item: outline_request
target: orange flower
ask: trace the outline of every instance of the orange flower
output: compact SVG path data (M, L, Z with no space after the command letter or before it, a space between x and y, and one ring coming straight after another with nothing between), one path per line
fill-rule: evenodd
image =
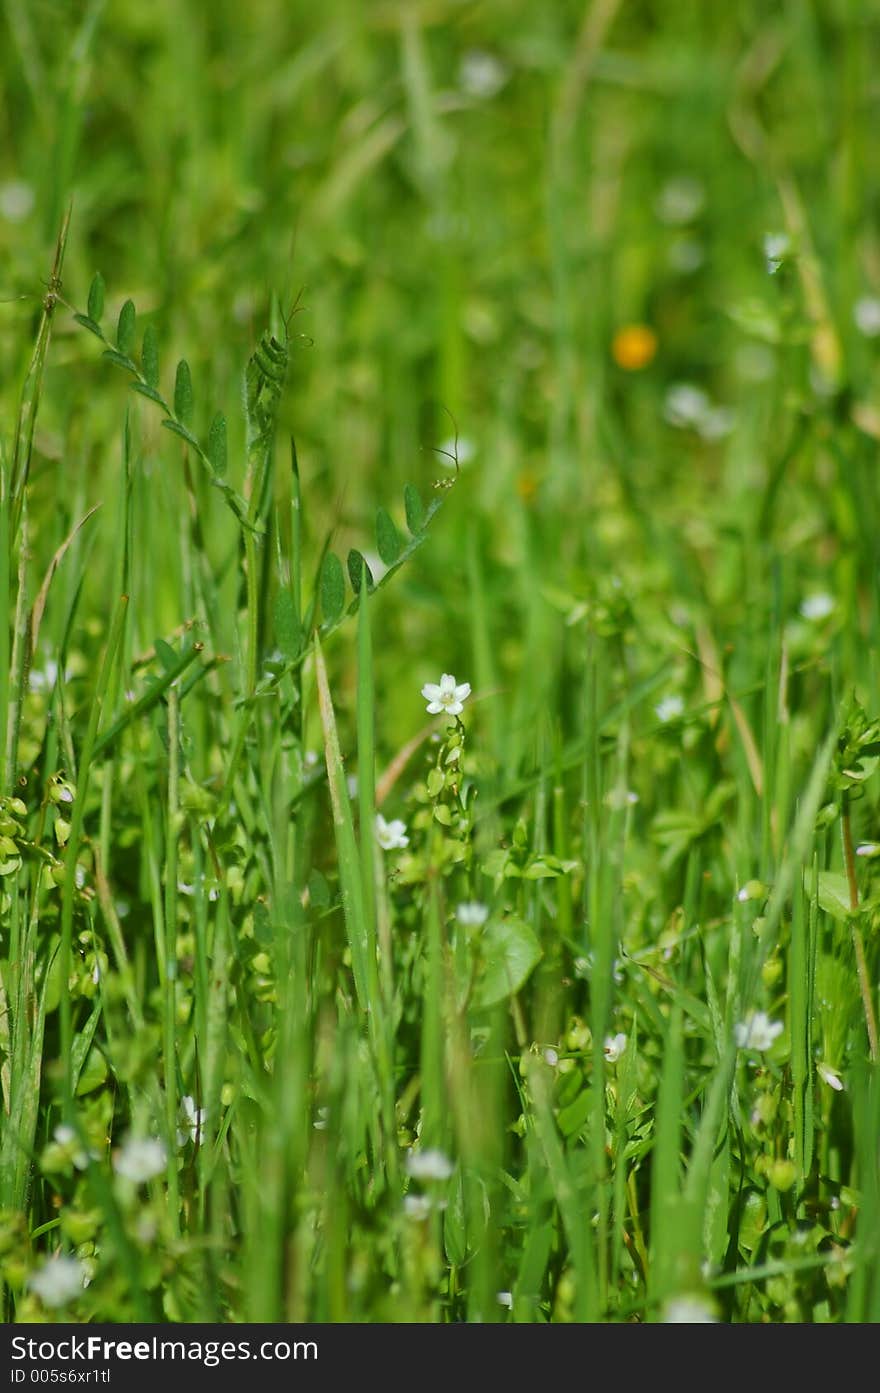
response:
M650 327L641 324L626 325L615 333L612 343L612 355L618 366L627 371L638 371L646 367L654 359L658 345L657 335Z

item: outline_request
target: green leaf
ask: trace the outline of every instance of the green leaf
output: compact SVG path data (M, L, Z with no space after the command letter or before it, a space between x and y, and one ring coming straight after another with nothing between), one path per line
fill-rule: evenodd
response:
M821 908L835 919L842 922L849 920L852 914L848 883L844 874L828 871L820 871L818 875L818 902ZM805 872L805 887L810 890L811 872Z
M174 412L178 421L187 427L191 422L193 410L193 392L190 368L186 360L182 358L177 365L174 394Z
M222 478L225 474L227 467L227 429L225 416L221 413L217 413L214 417L209 430L207 444L207 455L215 474Z
M89 290L87 308L88 318L96 324L100 322L104 307L105 289L105 283L101 273L97 272L93 278Z
M136 310L132 300L128 298L123 305L120 312L117 327L116 342L119 353L125 357L129 358L134 347L136 327Z
M425 509L419 493L414 486L407 484L404 490L404 502L407 525L412 535L416 536L424 530L425 522Z
M343 569L339 558L332 552L328 552L322 565L320 588L321 608L326 623L335 623L341 617L345 602L345 589Z
M362 554L356 549L351 549L348 554L347 567L351 584L355 594L359 594L361 589L362 577L365 571L366 575L368 592L374 588L374 583L371 571Z
M88 316L77 313L73 315L75 321L81 325L104 342L104 334L99 324Z
M167 642L160 638L156 638L154 642L154 647L156 656L166 673L176 668L179 660L177 655L173 649Z
M481 942L484 970L474 994L474 1004L479 1008L485 1008L496 1004L519 991L542 956L542 951L533 930L522 919L512 916L506 919L489 923L484 931Z
M105 1056L94 1046L89 1052L77 1083L75 1092L77 1097L84 1096L101 1086L107 1078L108 1068Z
M154 389L158 387L159 375L158 340L155 327L150 323L144 331L141 359L142 373L147 385Z
M301 647L301 630L296 618L294 602L290 591L285 588L279 591L276 597L274 611L275 636L279 649L289 661L293 661L298 657Z
M590 1111L591 1104L590 1091L584 1087L573 1100L557 1112L557 1122L562 1133L566 1137L570 1137L580 1130L586 1121Z
M106 348L102 356L107 359L115 365L132 374L138 375L138 368L132 359L112 348Z
M165 403L158 390L153 387L141 382L135 381L132 385L132 389L165 409Z
M318 869L312 869L307 882L310 904L316 909L326 909L329 905L331 900L330 887L324 875Z
M200 448L197 440L190 431L178 422L169 418L165 418L161 424L168 429L178 435L194 448L198 451Z
M398 559L403 549L403 543L389 514L384 508L380 507L377 511L376 520L377 550L382 561L386 566L392 566Z

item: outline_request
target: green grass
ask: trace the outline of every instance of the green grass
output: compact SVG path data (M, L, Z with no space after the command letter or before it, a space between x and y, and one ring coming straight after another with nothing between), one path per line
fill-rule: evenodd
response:
M880 1318L880 1093L876 1041L880 864L878 520L880 249L875 229L877 4L677 6L634 0L389 3L331 0L306 17L281 0L239 5L3 0L0 24L0 1275L7 1321L654 1321L697 1311L728 1322L872 1322ZM458 713L429 715L421 689L447 672L473 689Z

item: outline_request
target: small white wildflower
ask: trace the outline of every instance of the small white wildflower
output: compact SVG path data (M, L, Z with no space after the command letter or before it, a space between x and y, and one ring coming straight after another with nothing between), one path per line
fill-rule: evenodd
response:
M473 49L465 52L461 57L458 74L459 86L466 95L478 99L489 100L501 90L507 80L507 71L503 64L491 53L480 49Z
M616 1063L622 1056L626 1048L627 1042L627 1037L625 1033L620 1032L612 1037L606 1037L603 1046L603 1050L606 1061L610 1063Z
M97 985L99 984L101 975L100 970L100 965L96 959L92 972L91 977L93 984Z
M681 716L684 710L684 701L679 695L671 694L660 701L654 708L657 718L663 723L667 723Z
M456 918L463 927L470 927L479 928L483 926L489 917L489 907L483 903L476 901L467 901L459 904L456 909Z
M628 806L636 805L639 801L639 796L636 792L623 788L614 788L606 793L603 799L604 804L613 811L621 811Z
M67 1150L70 1159L75 1168L79 1170L85 1170L89 1163L90 1156L77 1145L76 1133L73 1128L66 1124L61 1124L54 1129L53 1138L56 1143Z
M664 185L656 201L655 208L658 218L666 224L678 226L689 223L699 215L705 205L705 189L698 179L688 175L681 175L668 180Z
M819 621L829 616L835 608L834 598L829 594L822 592L805 597L798 610L802 617L811 621Z
M178 881L177 886L178 893L188 896L192 896L195 892L195 888L193 884L182 881Z
M78 864L75 868L74 877L75 884L77 888L81 889L85 886L86 880L86 873L85 869L82 865Z
M58 801L67 805L73 804L74 800L74 794L71 788L66 785L61 785L58 791Z
M665 398L663 414L668 423L679 428L694 428L703 420L707 412L711 410L711 403L705 391L689 383L679 383L670 387Z
M189 1139L192 1143L204 1141L204 1127L208 1112L203 1108L197 1108L192 1096L188 1095L181 1098L180 1109L183 1119L184 1129L177 1132L178 1146L183 1146Z
M513 1294L509 1291L499 1291L496 1295L496 1300L499 1305L509 1310L513 1308Z
M311 750L306 750L303 755L303 767L307 770L314 770L318 766L320 758L318 752Z
M436 447L435 454L444 466L454 470L457 462L459 467L464 467L472 461L478 451L475 442L468 437L459 437L456 442L455 437L447 437Z
M404 1212L407 1217L416 1221L423 1221L429 1217L432 1209L432 1203L430 1197L422 1195L407 1194L403 1201Z
M346 777L346 785L349 796L353 800L357 798L359 789L358 778L357 774L351 774Z
M769 1049L778 1035L782 1033L784 1027L783 1022L772 1022L764 1011L749 1013L745 1021L736 1023L734 1029L734 1036L738 1048L755 1050L761 1052Z
M872 338L880 335L880 298L872 296L864 296L857 301L853 309L853 317L857 328L864 336Z
M717 1318L709 1302L699 1295L684 1295L669 1300L664 1307L663 1323L717 1323Z
M865 843L859 845L856 849L856 855L869 858L877 857L880 853L880 844L876 843Z
M31 214L35 204L35 196L33 188L29 184L19 180L12 180L0 185L0 217L11 223L21 223Z
M58 677L58 663L48 657L41 668L31 668L28 677L29 691L37 693L53 690Z
M326 1106L322 1106L317 1109L316 1118L312 1125L315 1130L326 1130L328 1125L329 1113L329 1108Z
M470 683L457 684L454 675L443 673L439 684L428 683L423 686L421 693L427 702L427 710L429 714L439 714L443 712L451 716L460 715L464 702L471 693Z
M36 1294L44 1306L54 1309L63 1306L80 1295L86 1283L87 1272L83 1263L75 1258L62 1255L57 1255L44 1262L40 1268L28 1278L28 1285Z
M375 827L376 838L381 848L386 851L405 848L409 843L405 823L399 819L395 819L389 822L380 814L376 814Z
M406 1170L410 1177L421 1180L446 1180L453 1174L454 1166L450 1159L439 1149L428 1149L428 1150L412 1153L407 1157Z
M129 1137L113 1158L114 1169L120 1176L137 1184L143 1184L159 1175L165 1169L167 1157L165 1145L160 1139Z
M830 1087L834 1090L840 1092L845 1090L845 1086L838 1073L828 1065L820 1062L817 1066L817 1072L822 1080Z
M791 250L791 240L787 233L766 233L763 242L763 248L767 272L772 275L777 273Z
M548 1066L554 1067L558 1066L559 1058L557 1050L551 1047L549 1047L544 1049L543 1054L544 1059Z

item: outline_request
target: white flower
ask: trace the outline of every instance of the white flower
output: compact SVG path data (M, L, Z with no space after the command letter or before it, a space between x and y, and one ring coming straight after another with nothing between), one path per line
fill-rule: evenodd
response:
M554 1067L558 1066L559 1058L557 1050L551 1047L544 1048L543 1055L544 1059L548 1066Z
M510 1310L513 1306L513 1294L509 1291L499 1291L496 1295L496 1300L499 1305Z
M880 333L880 299L872 296L866 296L859 299L854 306L853 313L854 322L859 331L867 337L877 337Z
M359 790L358 777L356 774L351 774L346 777L346 786L349 797L353 800L357 799Z
M844 1091L845 1087L843 1082L837 1072L825 1063L821 1063L817 1065L817 1072L822 1080L835 1091Z
M456 917L461 926L478 928L483 927L489 916L489 907L483 903L476 901L469 901L458 904L456 911Z
M24 221L32 212L35 202L35 196L33 188L23 181L13 180L0 185L0 217L9 222L16 223Z
M625 807L637 804L639 800L639 796L636 792L618 787L607 792L602 801L611 811L622 811Z
M681 716L684 710L684 701L680 696L672 694L662 699L654 708L655 714L662 723L667 723Z
M463 467L470 463L476 454L476 444L468 437L459 437L456 442L455 437L448 437L441 442L439 446L435 447L435 453L442 464L451 470L455 470L457 461L459 468Z
M58 677L58 664L52 658L47 658L42 668L31 668L28 677L29 690L33 692L45 692L54 688Z
M320 758L318 752L308 749L303 753L303 768L306 770L313 770L317 768Z
M606 1061L610 1063L616 1063L625 1051L627 1043L627 1036L621 1032L611 1037L606 1037L603 1046L603 1050Z
M429 1196L407 1194L403 1201L404 1212L407 1217L416 1221L424 1221L430 1214L432 1207L432 1202Z
M463 53L459 66L459 83L462 90L469 96L480 99L491 99L504 85L507 80L507 71L503 64L492 54L484 50L472 49Z
M817 621L824 619L832 613L835 607L834 597L826 593L822 592L805 597L799 608L800 613L806 620Z
M454 675L443 673L439 684L428 683L420 690L427 703L428 714L437 714L444 712L451 716L458 716L463 708L463 703L471 693L470 683L457 684Z
M683 175L672 178L664 184L655 205L657 216L665 223L672 225L682 225L692 221L701 211L705 202L705 191L703 186L695 177Z
M859 845L856 849L856 855L870 858L874 858L880 854L880 844L874 843L867 843Z
M399 819L394 819L389 824L381 814L376 814L375 827L376 838L381 848L386 851L405 848L409 843L405 823Z
M143 1184L157 1176L165 1169L167 1156L164 1143L156 1138L143 1138L129 1137L114 1157L114 1168L119 1175L137 1184Z
M56 1255L48 1260L33 1274L28 1279L28 1285L36 1294L44 1306L51 1308L61 1307L81 1294L87 1279L87 1271L85 1265L77 1259L62 1255Z
M717 1318L707 1300L697 1295L684 1295L669 1300L665 1305L663 1318L665 1323L717 1323Z
M201 1143L204 1139L204 1128L207 1115L206 1108L197 1108L192 1096L188 1095L181 1098L180 1109L184 1124L184 1129L177 1132L177 1138L178 1146L183 1146L187 1140Z
M84 1151L78 1146L75 1130L67 1124L61 1124L54 1129L53 1138L58 1145L68 1151L71 1162L77 1170L83 1170L88 1166L90 1157L88 1153Z
M680 428L697 427L711 408L711 403L706 393L700 388L688 383L672 385L666 395L664 406L664 417L672 425Z
M447 1180L453 1173L454 1165L446 1155L438 1149L428 1149L428 1150L412 1153L407 1157L406 1166L407 1172L412 1178L422 1180Z
M772 275L777 273L791 250L791 241L787 233L779 233L765 234L763 246L767 272Z
M326 1130L328 1126L329 1114L329 1106L319 1106L316 1113L316 1118L312 1125L315 1130Z
M745 1021L736 1023L734 1029L735 1040L738 1048L752 1049L761 1052L770 1048L776 1038L784 1029L783 1022L772 1022L764 1011L749 1013Z

